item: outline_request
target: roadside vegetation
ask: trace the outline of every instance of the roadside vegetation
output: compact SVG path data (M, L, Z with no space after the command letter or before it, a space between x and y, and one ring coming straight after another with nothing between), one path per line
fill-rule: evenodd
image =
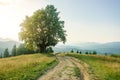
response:
M71 53L73 54L68 54L66 55L71 56L77 58L82 61L88 64L89 65L88 69L90 73L93 77L93 79L98 80L119 80L120 78L120 58L118 57L119 58L108 56L94 55L89 55L81 54L83 55L79 54L75 54Z
M43 54L32 54L30 55L22 55L14 57L6 58L4 58L0 59L0 80L34 80L41 76L43 74L44 74L45 71L54 67L57 63L55 56L50 55L46 54L47 55Z
M120 58L120 54L111 54L111 58L112 57Z
M80 71L78 67L76 65L74 68L75 76L80 77L81 75L80 76Z

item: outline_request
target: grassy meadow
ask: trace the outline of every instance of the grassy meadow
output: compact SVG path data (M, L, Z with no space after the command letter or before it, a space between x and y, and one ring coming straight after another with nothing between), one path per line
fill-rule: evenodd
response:
M93 76L93 80L120 80L120 57L115 58L117 57L106 56L94 55L87 55L73 54L67 54L70 56L77 58L82 61L88 64L89 68L88 66L89 73Z
M8 58L4 58L0 59L0 80L34 80L38 78L40 76L47 70L53 67L57 64L56 58L53 56L46 55L44 54L45 55L41 54L33 54L31 55L24 55L13 57Z

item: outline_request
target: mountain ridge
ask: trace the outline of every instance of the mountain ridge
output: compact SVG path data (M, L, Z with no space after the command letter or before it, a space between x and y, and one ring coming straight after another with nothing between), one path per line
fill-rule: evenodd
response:
M8 49L10 53L14 45L19 46L20 42L8 39L4 39L0 38L0 53L3 53L5 48L9 48Z
M105 54L106 53L110 54L117 53L115 54L120 54L120 42L115 42L101 43L91 42L87 42L85 43L75 43L68 45L58 45L54 48L53 48L55 52L69 52L73 49L75 51L79 50L83 52L88 51L94 51L94 50L98 52L98 53Z
M101 54L105 54L106 53L110 54L117 53L115 54L120 54L120 42L118 41L119 42L114 42L102 43L92 42L78 43L64 44L66 45L62 44L59 44L54 47L53 48L54 52L69 52L73 49L74 51L78 51L77 50L84 52L83 53L87 51L91 52L95 50L96 51ZM20 43L20 42L8 39L4 39L0 38L0 53L3 53L4 49L7 48L9 49L10 52L11 50L14 45L18 46Z

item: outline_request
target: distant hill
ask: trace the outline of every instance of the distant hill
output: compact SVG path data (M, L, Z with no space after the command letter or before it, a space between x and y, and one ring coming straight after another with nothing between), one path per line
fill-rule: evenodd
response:
M106 43L100 44L102 43L86 42L88 43L79 43L75 44L63 45L57 45L57 46L53 48L55 52L69 52L73 49L75 51L79 50L83 52L84 53L86 51L94 51L94 50L98 52L99 53L104 54L105 53L112 54L116 53L114 54L120 54L120 42L112 42Z
M11 50L15 44L17 46L21 43L19 42L7 39L4 39L0 38L0 53L2 53L6 47L7 48L8 48L10 52Z
M54 51L57 52L69 52L73 49L75 51L79 50L83 52L83 53L87 51L94 51L94 50L101 54L107 53L110 54L115 54L113 53L118 54L120 54L120 42L116 42L102 43L88 42L86 43L80 43L72 44L58 45L53 48ZM7 39L4 39L0 38L0 53L4 51L5 48L8 48L10 52L14 44L15 45L16 43L17 46L21 43L19 42Z

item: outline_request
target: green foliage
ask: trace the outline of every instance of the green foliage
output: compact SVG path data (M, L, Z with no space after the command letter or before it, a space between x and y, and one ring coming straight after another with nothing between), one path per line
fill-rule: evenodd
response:
M93 51L93 55L96 55L98 53L95 51Z
M79 53L78 49L76 53Z
M86 54L88 54L87 50L85 53Z
M73 49L72 48L71 53L74 53Z
M16 56L17 55L16 52L16 45L14 45L12 49L12 56Z
M79 53L82 54L81 50Z
M34 50L29 50L31 49L26 48L25 44L20 44L18 48L17 49L17 55L25 54L29 54L34 53Z
M78 67L76 65L74 68L75 76L80 77L80 71Z
M65 35L66 31L62 28L64 28L64 21L61 21L59 15L58 17L59 13L58 11L57 13L57 9L52 5L47 5L45 9L37 10L36 13L35 11L33 15L29 17L27 15L24 21L20 26L21 26L21 32L19 34L21 40L25 42L28 48L33 48L37 49L35 48L40 49L38 50L42 53L45 53L46 52L46 48L50 46L55 46L58 42L62 41L64 44L66 41L66 33Z
M2 52L0 55L0 58L2 58Z
M116 57L120 58L120 55L118 54L111 54L110 56L114 57L118 58Z
M9 57L9 52L7 47L4 52L4 57Z
M46 51L48 53L53 53L54 52L52 48L53 47L48 47Z

